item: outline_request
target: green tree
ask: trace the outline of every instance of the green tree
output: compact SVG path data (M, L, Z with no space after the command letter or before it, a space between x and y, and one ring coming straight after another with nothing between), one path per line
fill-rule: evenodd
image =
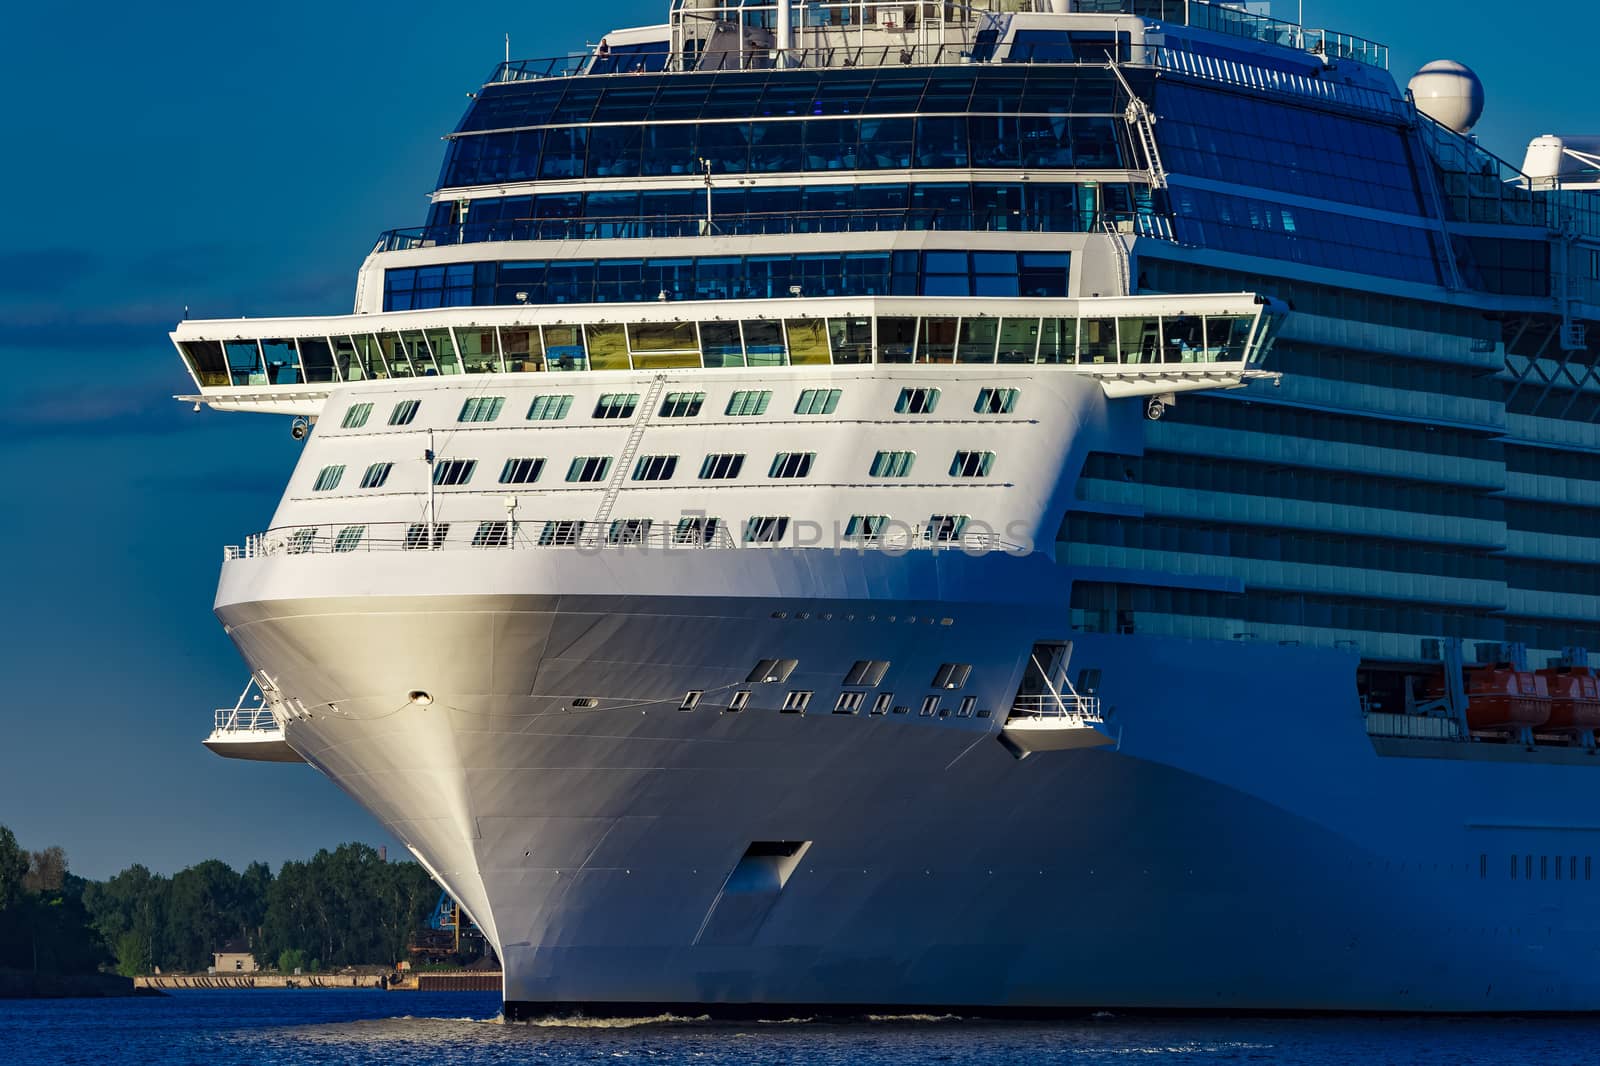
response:
M125 934L134 933L144 942L151 966L175 967L168 947L167 916L170 881L137 864L124 870L106 882L87 884L84 895L84 902L92 924L104 941L115 948Z
M212 955L229 941L245 932L240 910L240 877L232 868L217 860L208 860L177 873L172 879L166 917L172 959L175 965L191 971L202 971L213 962Z
M22 895L22 882L29 869L30 857L19 845L12 831L7 827L0 825L0 910L5 910L14 904Z
M114 949L116 960L116 969L119 974L126 977L136 977L149 973L151 968L149 944L141 934L132 931L121 934L115 942Z
M289 949L282 952L278 957L277 967L280 973L287 974L292 974L298 970L303 972L308 963L304 951L299 949Z

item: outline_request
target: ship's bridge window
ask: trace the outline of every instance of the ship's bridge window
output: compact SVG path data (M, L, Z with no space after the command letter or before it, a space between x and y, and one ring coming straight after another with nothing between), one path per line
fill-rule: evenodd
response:
M546 460L540 456L536 458L510 458L505 461L499 479L500 484L530 484L538 481L546 464Z
M718 518L699 515L691 515L679 519L673 535L673 544L685 546L705 546L717 542L721 524Z
M797 479L809 476L815 459L815 453L777 453L769 470L769 477L775 479Z
M730 480L739 477L745 457L742 453L716 453L705 456L699 475L701 480Z
M633 417L639 401L639 394L602 394L594 410L593 417L602 420L621 420Z
M456 486L468 484L475 470L477 461L470 459L444 459L436 462L433 473L433 484L437 486Z
M933 680L933 687L948 690L961 689L968 681L972 668L970 664L952 663L945 663L940 666Z
M870 477L895 478L910 476L917 454L912 451L878 451L870 467Z
M226 356L231 384L236 386L251 385L263 385L267 383L265 371L261 363L260 352L256 341L225 341Z
M360 485L361 489L373 489L382 487L387 481L393 468L393 462L378 462L370 465L364 473Z
M781 683L787 680L798 665L798 659L764 659L759 661L747 677L745 682L753 684Z
M832 414L836 412L842 391L838 389L808 389L802 391L795 408L795 413L801 415Z
M639 457L632 475L632 481L669 481L675 473L678 457L674 455L648 455Z
M341 423L341 428L346 429L361 428L365 426L373 409L373 403L357 403L347 408Z
M727 416L738 417L760 416L766 413L772 394L771 390L742 390L734 392L730 398L725 412Z
M313 491L318 492L334 491L338 486L346 469L343 464L326 466L320 470L314 482Z
M980 390L973 411L980 414L1013 414L1020 394L1018 389L1000 388L985 388Z
M703 406L706 394L702 392L682 392L678 393L668 393L661 406L659 416L665 418L684 418L698 416Z
M935 543L951 543L959 540L969 520L969 515L932 515L925 529L925 538Z
M511 537L509 523L504 520L487 520L479 523L471 542L473 547L507 547L510 543Z
M910 414L931 414L937 409L940 392L939 388L903 388L895 405L895 413Z
M890 524L889 515L855 515L848 520L843 536L846 543L873 544L881 543L886 535Z
M993 452L957 451L953 459L949 471L951 477L978 478L989 476L995 457Z
M458 423L486 423L496 421L503 408L505 398L501 396L490 396L486 397L471 397L465 400L458 416Z
M745 523L744 542L751 544L772 544L781 542L788 529L789 518L785 516L754 516Z
M609 457L577 457L572 460L566 478L569 483L588 483L604 481L608 476L613 459Z
M543 395L535 397L531 402L526 418L531 421L563 420L569 412L573 401L573 396L569 394L560 395Z
M645 517L644 519L620 519L612 522L607 533L607 543L614 545L636 545L646 543L654 521Z
M577 544L587 524L582 521L568 520L546 521L541 530L538 539L539 546L569 546Z
M412 424L420 408L420 400L404 400L394 405L388 420L389 426L400 426Z

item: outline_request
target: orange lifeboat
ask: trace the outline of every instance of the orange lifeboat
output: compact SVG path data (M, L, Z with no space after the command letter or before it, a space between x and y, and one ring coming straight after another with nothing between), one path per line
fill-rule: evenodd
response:
M1537 672L1545 682L1551 701L1551 713L1546 727L1558 730L1600 729L1600 679L1587 667L1561 667L1542 670Z
M1515 670L1509 663L1465 667L1465 686L1468 703L1467 715L1470 728L1483 730L1512 729L1543 726L1551 716L1552 704L1545 676L1531 672ZM1444 677L1440 673L1429 684L1429 695L1438 698L1445 694Z

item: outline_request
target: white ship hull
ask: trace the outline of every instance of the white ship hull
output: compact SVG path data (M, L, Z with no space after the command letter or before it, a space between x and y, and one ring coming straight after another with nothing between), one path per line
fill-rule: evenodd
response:
M954 658L973 663L980 707L1009 699L1022 670L1014 650L1052 632L1065 576L1044 558L842 555L821 567L793 552L675 553L671 588L693 588L734 567L758 596L670 595L658 553L545 551L443 560L445 553L253 560L226 571L218 611L248 660L285 691L328 693L330 704L287 724L288 741L409 844L481 925L503 960L512 1012L912 1007L1035 1011L1097 1007L1392 1010L1577 1010L1600 1000L1595 881L1507 879L1529 849L1556 859L1575 846L1558 813L1581 803L1590 769L1379 756L1355 706L1353 656L1303 649L1107 636L1080 638L1074 660L1101 666L1117 747L1018 759L998 741L1003 709L987 719L917 714L887 716L779 713L782 689L832 685L851 660L880 652L917 677ZM809 842L786 881L738 891L729 878L752 842ZM804 664L786 685L758 686L743 713L721 711L756 659L784 656ZM707 692L694 711L678 710L689 688ZM414 706L405 694L426 684L434 703ZM910 588L939 588L939 602L911 599ZM1509 773L1531 788L1502 789Z

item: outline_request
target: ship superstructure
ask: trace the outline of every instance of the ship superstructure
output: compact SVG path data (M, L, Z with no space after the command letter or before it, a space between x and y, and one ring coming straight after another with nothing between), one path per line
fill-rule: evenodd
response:
M1600 199L1587 140L1541 137L1520 171L1487 152L1427 87L1398 88L1380 44L1199 0L997 0L969 4L676 1L666 25L613 31L580 55L498 65L454 132L424 226L384 233L362 267L350 316L183 322L172 335L207 405L292 415L306 449L268 529L227 550L217 608L261 695L220 716L210 745L226 755L309 761L375 814L471 913L505 963L507 1010L1163 1007L1522 1010L1600 1008L1593 938L1597 691L1588 648L1600 648ZM1442 93L1474 86L1446 63Z

